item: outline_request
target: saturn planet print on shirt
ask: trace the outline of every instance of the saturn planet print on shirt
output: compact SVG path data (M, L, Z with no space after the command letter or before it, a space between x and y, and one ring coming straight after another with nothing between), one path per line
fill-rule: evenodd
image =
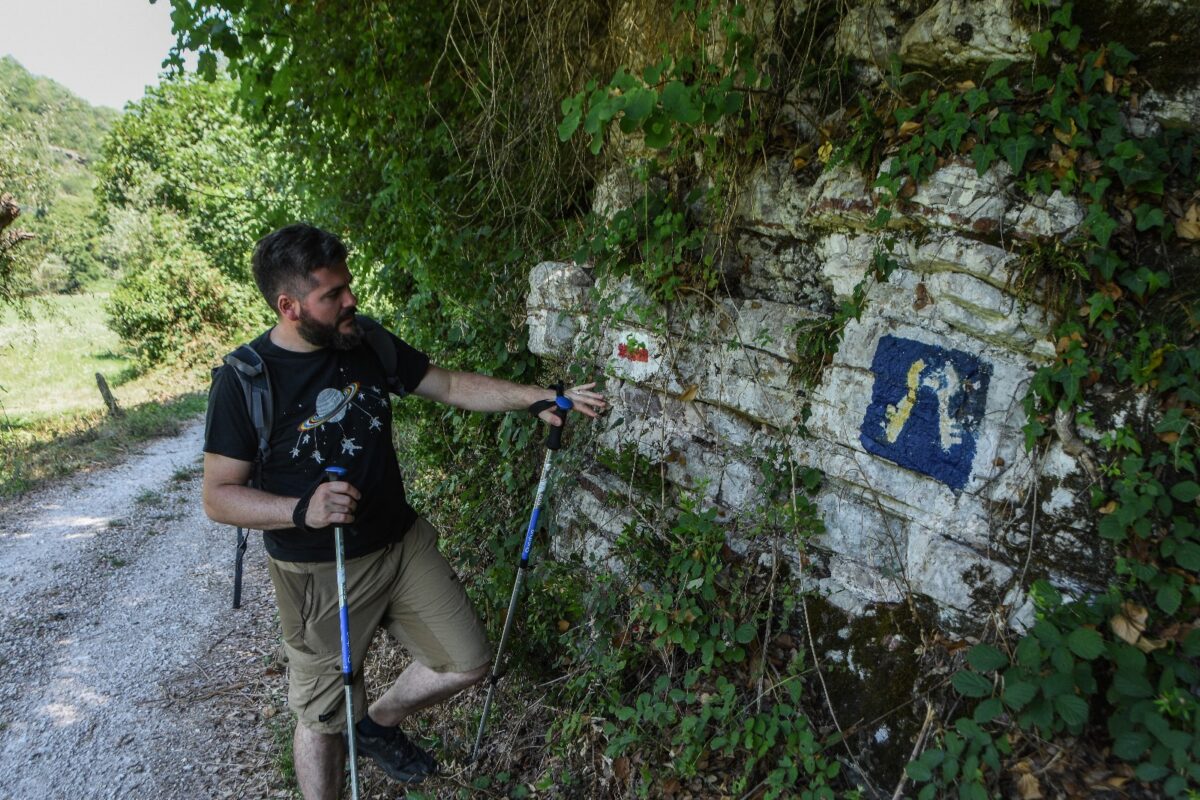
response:
M387 412L388 401L377 386L364 387L358 382L352 382L340 389L333 387L322 389L316 397L313 413L297 426L298 437L290 453L294 460L311 458L319 464L325 464L332 459L342 463L352 459L363 446L361 442L365 436L378 435L383 429L382 414Z

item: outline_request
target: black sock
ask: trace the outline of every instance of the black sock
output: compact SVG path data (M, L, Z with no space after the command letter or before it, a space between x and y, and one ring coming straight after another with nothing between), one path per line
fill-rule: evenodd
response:
M382 737L386 736L391 732L393 728L381 725L374 721L367 713L356 725L357 732L365 736L378 737Z

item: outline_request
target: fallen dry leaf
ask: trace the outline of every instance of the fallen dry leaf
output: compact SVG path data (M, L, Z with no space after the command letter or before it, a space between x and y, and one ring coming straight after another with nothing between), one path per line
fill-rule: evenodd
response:
M689 403L693 401L698 392L698 384L691 384L682 393L679 398L683 403Z
M1175 224L1176 235L1183 239L1193 241L1200 240L1200 221L1185 220L1178 220Z
M918 131L922 127L922 123L920 122L910 120L902 123L899 127L898 134L901 137L908 136Z
M1165 647L1167 642L1163 639L1156 639L1143 636L1134 645L1144 653L1149 653Z
M1141 635L1141 629L1134 625L1128 618L1121 614L1116 614L1109 620L1110 626L1114 633L1121 639L1130 644L1136 644Z
M1137 624L1141 630L1144 630L1149 613L1147 608L1131 601L1127 601L1122 604L1122 612Z
M1053 132L1054 138L1064 145L1069 145L1072 139L1077 132L1077 127L1074 120L1069 120L1069 129L1064 131L1056 127Z
M1017 782L1017 787L1021 800L1039 800L1044 797L1040 790L1040 785L1036 777L1031 773L1027 773L1020 776Z

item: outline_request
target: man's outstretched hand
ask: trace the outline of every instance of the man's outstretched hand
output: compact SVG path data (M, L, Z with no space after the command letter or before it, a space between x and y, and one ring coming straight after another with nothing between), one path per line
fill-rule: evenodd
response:
M596 384L595 381L568 389L563 394L573 402L573 409L591 418L597 417L599 413L605 410L607 406L602 394L592 391ZM552 407L539 413L538 417L549 424L556 427L562 424L558 416L554 413L555 409Z

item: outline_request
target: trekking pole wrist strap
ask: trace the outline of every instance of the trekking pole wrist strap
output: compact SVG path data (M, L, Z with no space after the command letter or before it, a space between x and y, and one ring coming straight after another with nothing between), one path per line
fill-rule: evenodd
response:
M304 532L312 533L316 530L309 527L306 522L306 518L308 509L313 496L318 487L327 480L327 475L323 472L306 490L300 497L292 513L292 521L295 527Z
M556 384L546 387L555 391L556 395L555 399L538 400L527 407L527 411L533 416L538 417L543 411L560 406L559 398L565 398L563 384L561 381Z

